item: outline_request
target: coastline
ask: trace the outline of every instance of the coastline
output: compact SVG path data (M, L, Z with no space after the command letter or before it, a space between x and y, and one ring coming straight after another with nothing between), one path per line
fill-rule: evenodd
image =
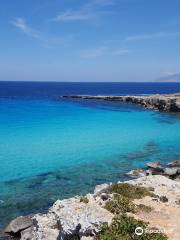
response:
M96 240L96 237L102 224L111 224L116 215L103 207L110 201L113 201L113 195L108 193L107 190L113 184L105 184L96 186L94 193L83 196L78 196L62 200L57 200L46 214L33 214L29 216L19 217L10 223L5 230L6 235L0 233L0 239L8 239L9 235L22 240L75 240ZM178 167L174 166L163 168L156 163L147 170L139 169L132 170L129 175L137 178L135 179L124 182L133 185L142 186L148 189L154 195L153 197L147 196L133 200L133 205L142 207L141 211L136 213L129 211L126 212L127 215L150 223L150 228L155 229L153 228L159 229L168 236L168 239L179 240L180 234L178 227L175 221L180 218L179 196L180 196L180 181L172 179L177 175L179 180L180 167L178 162ZM166 112L179 112L179 104L180 94L173 94L169 95L134 96L86 96L82 95L68 96L63 96L63 98L88 99L115 101L121 101L140 105L148 109ZM148 208L152 210L150 212L146 212Z
M123 186L121 194L129 194L128 198L123 196L117 210L119 211L120 208L120 215L125 213L128 219L137 219L149 223L148 227L149 231L155 229L159 231L163 234L167 235L168 239L177 240L180 238L180 231L178 228L178 224L177 219L180 219L180 204L179 200L180 192L180 183L179 179L180 167L180 161L175 161L163 167L157 162L147 164L148 169L154 171L145 176L122 182L99 185L95 187L94 193L83 196L77 196L67 199L61 200L57 200L45 215L41 213L23 217L18 217L9 224L4 231L6 237L12 236L22 240L55 240L59 239L64 240L71 239L90 240L94 240L98 234L103 223L110 226L118 214L116 207L117 203L114 197L117 195L116 191L119 187ZM116 203L115 207L110 205L109 203L114 204L114 199ZM176 170L176 178L174 178L174 170ZM159 173L166 171L166 175ZM116 189L111 192L110 189ZM138 192L134 190L138 188ZM136 211L133 209L139 209Z
M173 112L177 113L180 112L180 93L175 93L177 94L160 94L135 96L131 95L125 96L102 96L82 95L65 95L61 97L64 98L71 99L94 100L99 100L114 101L118 101L135 104L139 105L148 109L160 111L169 112Z

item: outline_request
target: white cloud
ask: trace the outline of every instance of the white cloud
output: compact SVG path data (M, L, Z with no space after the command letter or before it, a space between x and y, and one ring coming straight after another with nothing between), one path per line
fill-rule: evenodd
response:
M129 49L119 49L112 51L112 55L123 55L128 54L133 52L133 50Z
M176 37L180 36L180 32L159 32L157 33L148 34L136 35L127 37L123 40L128 41L144 40L148 40L162 38L172 37Z
M107 46L103 46L105 47L101 47L85 50L81 52L81 56L85 58L93 58L100 57L105 55L110 56L120 56L128 54L134 52L130 49L113 49Z
M81 57L88 58L99 57L107 53L108 47L104 46L106 47L102 47L91 49L86 50L82 51L81 55L83 56Z
M165 71L166 72L162 72L162 75L168 76L176 74L175 72Z
M113 12L108 10L110 9L106 9L106 7L113 4L113 1L111 0L93 0L83 5L78 9L75 10L69 9L63 12L62 12L52 19L50 20L59 22L72 21L85 21L97 18L103 15L113 14L111 13Z
M87 20L91 18L93 18L94 15L91 13L80 11L76 11L69 10L65 11L66 12L60 14L53 19L55 21L74 21Z
M19 29L24 33L29 36L33 37L34 38L39 38L40 36L38 32L30 27L26 22L27 21L23 18L15 18L14 22L13 20L12 23L13 25Z
M30 37L32 37L38 40L41 44L43 46L47 48L56 47L62 45L64 46L69 44L69 43L72 39L72 35L64 37L60 36L47 36L45 35L41 32L39 32L32 28L28 25L26 20L23 18L16 18L10 23L12 24L17 28L23 32L25 34Z
M94 5L107 6L114 5L114 0L93 0L95 1L91 1L90 4Z

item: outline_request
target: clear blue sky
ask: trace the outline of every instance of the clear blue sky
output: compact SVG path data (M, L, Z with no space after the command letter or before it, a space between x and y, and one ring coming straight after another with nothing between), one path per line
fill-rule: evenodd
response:
M167 76L173 74L179 74L180 70L180 0L27 0L1 0L0 5L0 80L74 81L152 81L160 77Z

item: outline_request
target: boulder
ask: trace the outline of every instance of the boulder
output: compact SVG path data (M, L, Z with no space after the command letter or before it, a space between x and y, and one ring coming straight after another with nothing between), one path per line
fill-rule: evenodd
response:
M46 214L36 214L33 218L34 223L35 239L38 240L55 240L59 239L59 234L61 227L60 223L57 216L53 213L49 213L49 212Z
M126 174L133 177L142 177L147 175L147 172L143 169L134 169L136 170L131 170L131 171Z
M174 167L172 168L165 168L164 170L164 174L165 174L169 176L177 175L179 171L179 168Z
M162 168L160 162L151 162L147 163L148 168L159 169L160 168L161 169Z
M19 233L24 230L33 226L33 222L31 218L29 217L25 217L21 216L11 221L9 225L5 228L4 232L10 234L15 235Z
M179 167L180 169L180 160L177 160L173 161L169 163L168 164L169 167Z
M163 168L159 162L151 162L147 163L147 165L151 173L149 174L156 175L161 175L163 172Z
M26 229L22 231L21 232L21 240L36 240L34 229L35 228L31 227Z
M106 193L102 193L100 196L101 200L106 201L110 198L110 195Z

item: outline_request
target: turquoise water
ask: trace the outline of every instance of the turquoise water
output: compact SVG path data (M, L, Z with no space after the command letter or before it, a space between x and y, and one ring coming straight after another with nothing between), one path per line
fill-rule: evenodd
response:
M19 99L1 98L0 103L0 186L1 190L0 195L0 225L4 225L12 218L19 215L44 210L48 207L57 199L71 196L75 194L83 194L94 189L94 185L102 183L126 179L125 173L133 168L142 167L149 161L159 160L163 163L180 158L180 117L176 115L172 115L149 111L133 105L118 103L99 101L68 101L44 99Z

